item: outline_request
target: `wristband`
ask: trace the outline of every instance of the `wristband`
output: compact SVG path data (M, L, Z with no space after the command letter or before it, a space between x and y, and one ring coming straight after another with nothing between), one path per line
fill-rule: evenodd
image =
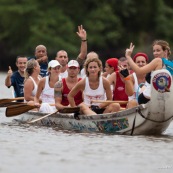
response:
M86 42L87 40L86 38L85 40L81 40L82 42Z
M123 79L126 81L132 79L130 78L132 77L128 76Z

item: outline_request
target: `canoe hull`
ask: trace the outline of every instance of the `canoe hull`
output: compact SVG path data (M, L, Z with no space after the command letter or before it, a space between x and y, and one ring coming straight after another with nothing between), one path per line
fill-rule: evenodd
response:
M173 108L172 104L173 100L173 92L172 77L170 73L166 70L162 69L163 70L153 71L151 79L151 100L147 104L143 104L133 108L115 113L95 115L91 116L83 115L79 115L80 120L76 120L73 114L63 114L57 113L43 119L34 123L37 125L41 125L55 127L59 129L70 130L74 131L87 132L98 132L118 134L135 135L158 135L163 133L167 129L169 125L172 120L173 114ZM24 122L28 122L34 119L40 118L40 117L46 115L41 113L33 112L28 112L19 116L18 115L18 120Z

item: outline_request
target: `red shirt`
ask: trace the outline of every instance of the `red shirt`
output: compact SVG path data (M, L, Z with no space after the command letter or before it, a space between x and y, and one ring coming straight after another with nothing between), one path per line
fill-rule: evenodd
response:
M67 97L70 91L70 90L67 85L66 82L65 78L62 79L63 84L62 99L61 104L65 106L68 106L69 104L68 98ZM78 105L83 102L82 93L80 90L74 97L75 104ZM80 78L77 80L79 81L82 79Z
M116 100L114 101L119 100L124 101L128 101L128 97L125 91L125 84L120 77L120 76L119 72L115 72L116 74L116 83L113 93L113 100ZM126 105L121 105L122 107L126 107Z

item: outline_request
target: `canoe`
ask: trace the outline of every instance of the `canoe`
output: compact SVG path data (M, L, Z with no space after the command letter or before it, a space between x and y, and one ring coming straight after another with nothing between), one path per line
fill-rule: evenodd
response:
M142 104L136 107L118 112L114 113L102 114L86 116L88 115L78 115L79 120L75 119L73 114L69 114L55 113L41 120L34 123L34 125L41 125L45 126L56 127L59 129L75 131L82 132L98 132L114 134L133 135L159 135L163 133L168 127L172 120L173 116L173 108L172 104L173 100L173 93L172 76L167 70L163 69L161 70L157 70L152 73L151 82L151 100L146 104ZM32 111L19 115L17 119L18 121L26 123L31 121L31 120L39 118L45 115L37 112Z

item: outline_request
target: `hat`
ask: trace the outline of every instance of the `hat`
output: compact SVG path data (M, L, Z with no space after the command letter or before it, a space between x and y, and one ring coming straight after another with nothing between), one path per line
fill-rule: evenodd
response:
M70 60L68 64L68 67L79 67L79 63L75 60Z
M118 59L116 58L110 58L105 62L112 67L114 67L114 70L117 71L118 69Z
M48 64L48 68L51 68L49 67L53 68L57 66L61 66L60 63L56 60L51 60Z
M137 57L139 56L143 56L146 60L147 63L149 59L148 58L147 54L139 52L140 53L137 53L133 58L134 63L135 62Z

